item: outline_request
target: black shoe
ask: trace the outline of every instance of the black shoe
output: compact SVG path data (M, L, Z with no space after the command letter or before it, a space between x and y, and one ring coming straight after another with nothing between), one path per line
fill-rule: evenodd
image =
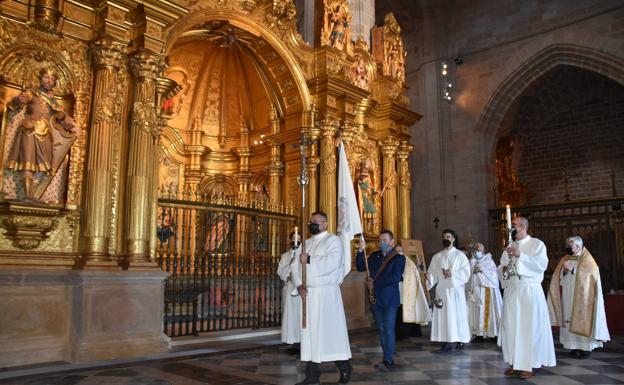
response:
M582 351L578 349L574 349L570 351L570 356L571 356L578 359L580 356L581 352Z
M585 351L581 350L580 349L578 358L581 359L588 359L590 357L591 353L591 351Z
M389 372L394 370L395 369L395 365L394 362L392 362L382 361L382 362L376 365L375 366L376 369L382 372Z
M453 348L452 344L450 343L444 343L436 353L448 353L452 352Z
M453 350L458 351L459 351L463 350L464 346L464 343L458 342L455 345L455 349Z
M338 384L345 384L349 382L351 377L352 371L353 369L351 365L348 365L346 371L340 371L340 377L338 381Z
M295 384L296 385L320 385L320 381L319 380L315 381L309 380L306 378L304 380Z
M289 355L298 355L300 354L300 350L298 348L292 347L288 349L287 348L286 353Z

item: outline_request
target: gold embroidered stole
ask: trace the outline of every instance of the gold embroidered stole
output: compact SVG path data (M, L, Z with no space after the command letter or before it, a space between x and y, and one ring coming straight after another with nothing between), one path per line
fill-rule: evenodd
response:
M597 285L597 281L598 269L595 260L585 247L578 259L576 270L576 275L571 317L571 323L568 328L573 333L588 337L592 335L595 314L594 313L597 290L602 290ZM560 274L563 263L571 258L570 256L564 256L559 262L553 273L551 280L549 291L548 309L551 320L551 324L555 326L564 326L564 321L562 311L560 289Z

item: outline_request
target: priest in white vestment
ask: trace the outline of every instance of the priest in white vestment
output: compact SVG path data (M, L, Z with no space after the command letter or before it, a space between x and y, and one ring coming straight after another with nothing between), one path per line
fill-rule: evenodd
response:
M302 328L300 348L301 354L301 361L307 361L306 368L306 378L296 385L306 385L319 384L320 372L320 363L333 361L339 369L340 375L338 383L347 383L350 378L352 368L349 362L351 355L345 315L340 286L346 274L341 238L327 232L327 215L322 212L314 212L310 220L310 232L313 236L305 241L305 252L301 254L300 263L293 264L293 278L301 296L306 296L307 306L306 328ZM302 286L301 273L301 263L306 263L306 286Z
M507 376L517 376L524 379L532 378L532 369L544 366L556 366L556 359L552 334L545 297L541 285L548 262L546 248L543 242L528 235L529 221L523 217L517 217L512 220L514 242L506 248L502 255L499 267L499 273L502 278L501 283L504 290L503 305L503 315L497 344L502 347L503 359L511 366L503 373Z
M566 241L566 254L559 262L553 273L549 289L548 306L551 324L560 327L560 341L565 349L570 349L573 357L581 359L589 358L592 350L603 346L603 342L609 341L610 337L607 325L600 277L598 265L587 249L583 247L583 240L578 236L571 236Z
M502 313L502 297L500 292L499 283L496 265L490 253L485 253L485 248L483 244L477 242L475 255L470 259L471 277L466 287L469 325L472 336L483 338L493 338L498 336L499 326Z
M301 251L300 242L300 237L293 232L290 235L290 246L289 250L282 254L278 265L277 274L284 283L282 291L282 315L281 338L282 342L289 344L298 344L300 340L301 323L300 319L301 305L301 299L299 295L292 295L296 288L293 278L292 269L293 265L299 263L299 256ZM289 353L295 353L297 349L293 346L293 350L289 350Z
M468 281L470 276L470 264L465 254L454 246L457 240L457 236L453 230L445 229L442 234L443 250L433 256L427 274L427 283L429 290L436 285L431 333L431 341L445 342L439 351L447 353L456 350L460 350L464 343L468 343L471 337L468 322L466 303L465 285Z

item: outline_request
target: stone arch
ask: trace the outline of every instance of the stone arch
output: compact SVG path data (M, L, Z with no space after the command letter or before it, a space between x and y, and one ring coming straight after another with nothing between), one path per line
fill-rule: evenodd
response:
M190 14L179 20L168 32L166 39L165 54L169 53L184 32L199 24L219 20L227 21L233 26L241 29L257 37L263 42L269 46L277 53L276 57L270 57L261 58L257 51L252 52L258 56L259 61L265 68L266 74L270 77L275 88L280 91L286 111L290 113L302 113L310 108L312 104L312 99L302 68L284 42L270 29L265 25L256 21L248 15L233 10L215 9L207 9ZM283 81L284 69L292 78L292 86L297 87L296 100L284 96L289 89L290 80ZM271 62L270 69L266 63Z
M495 169L494 162L496 155L496 140L498 132L503 124L510 109L527 88L543 75L559 65L566 65L576 67L595 72L624 85L624 60L605 52L582 46L562 44L555 44L542 50L524 62L514 71L496 88L483 111L476 127L476 134L482 136L485 153L486 180L484 181L486 186L492 186L495 181ZM494 205L492 194L487 194L490 206Z

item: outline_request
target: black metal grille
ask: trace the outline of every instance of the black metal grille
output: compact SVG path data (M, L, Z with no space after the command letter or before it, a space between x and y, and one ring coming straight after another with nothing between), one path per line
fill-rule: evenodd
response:
M181 196L169 194L159 200L157 259L163 270L170 273L165 286L165 310L164 325L165 333L172 337L198 334L204 332L244 328L257 328L281 325L281 282L276 274L280 254L288 248L288 234L294 226L295 218L292 208L272 206L266 203L248 202L232 199L201 197L189 194Z

